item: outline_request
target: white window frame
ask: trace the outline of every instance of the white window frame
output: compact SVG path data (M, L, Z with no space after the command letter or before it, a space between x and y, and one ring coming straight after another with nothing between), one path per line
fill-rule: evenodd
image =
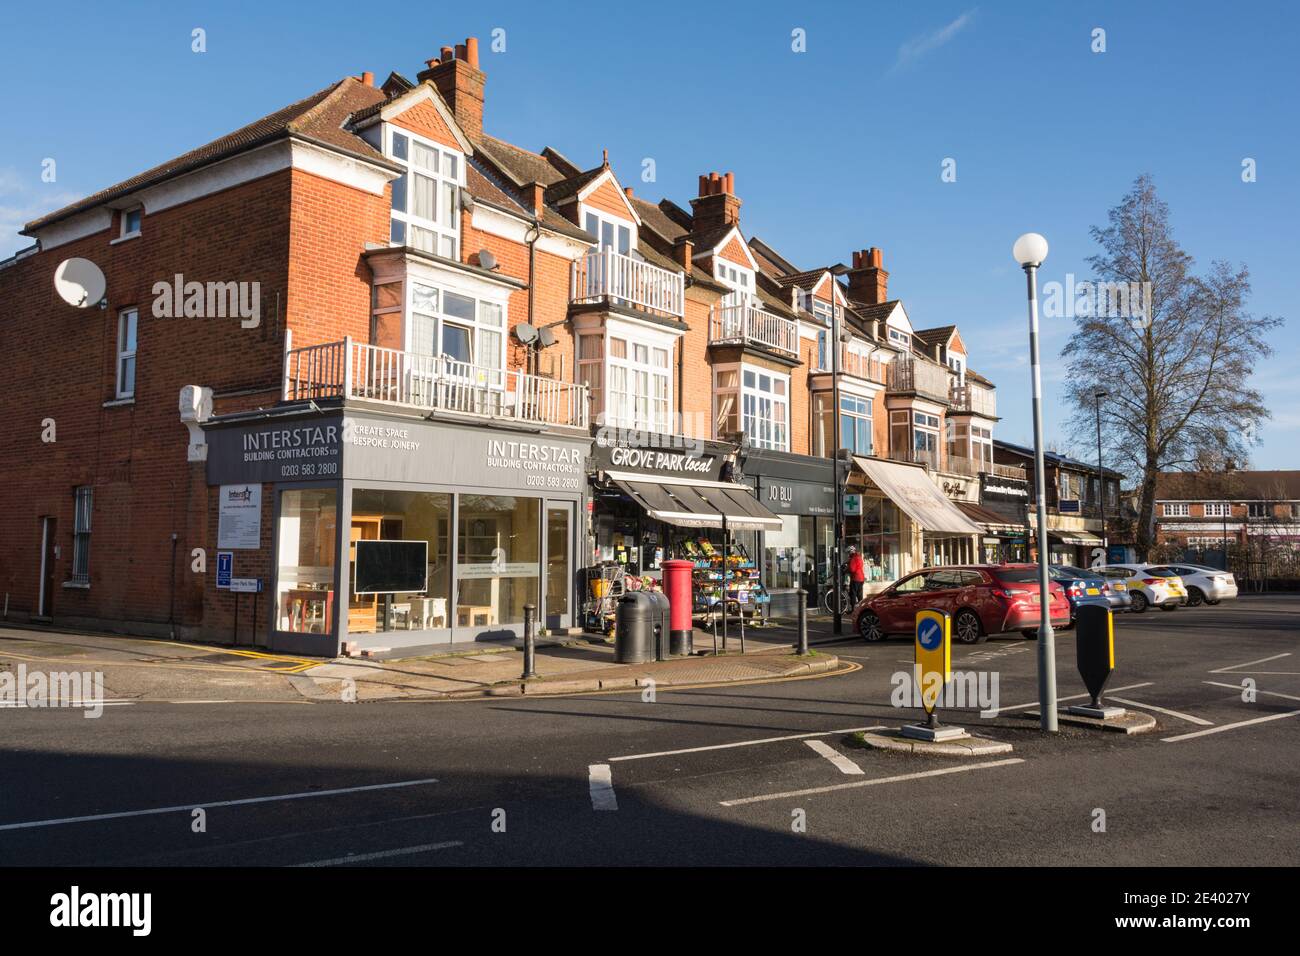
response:
M671 433L674 378L673 360L674 340L670 337L639 335L630 326L606 327L602 343L603 361L602 367L603 407L599 409L600 420L607 426L666 434ZM625 344L624 354L616 357L614 339ZM595 359L580 360L580 365L594 363ZM663 365L657 362L662 355Z
M737 393L740 425L750 446L780 451L790 451L790 418L791 380L789 375L778 373L766 368L741 363L738 368L739 372ZM769 388L764 390L761 384L764 378L768 379ZM783 395L777 392L778 382L783 390ZM747 380L752 376L753 384Z
M580 211L584 230L591 231L587 224L589 219L594 218L599 226L608 223L611 227L614 245L610 248L603 245L602 231L598 228L594 233L597 241L590 251L594 252L609 249L622 255L631 256L632 252L638 248L638 232L635 222L618 217L583 203ZM619 247L619 229L627 230L630 245L626 251Z
M840 392L840 410L841 434L836 437L837 446L846 447L843 443L843 422L848 419L856 422L864 420L867 424L867 440L868 446L865 450L856 448L852 450L854 454L872 456L874 448L874 398L863 396L850 393ZM865 413L844 408L845 402L860 403L865 403L866 409ZM857 430L855 425L855 437Z
M1190 516L1190 505L1185 502L1165 502L1162 507L1162 515L1165 517L1186 517Z
M757 295L755 270L719 257L714 258L714 278L736 292L751 296Z
M120 311L118 317L116 347L115 380L115 399L134 399L138 374L138 308L132 307ZM130 388L124 386L124 365L128 360L131 364ZM129 328L131 332L129 349L127 346L125 333Z
M933 447L927 450L932 451L936 466L939 460L941 438L939 417L930 413L913 409L911 416L912 449L913 455L923 450L917 447L917 435L926 435L933 438Z
M887 326L887 338L891 341L903 347L910 353L912 346L912 337L907 333L892 326Z
M385 124L384 140L386 157L405 167L405 210L390 209L391 223L401 223L404 234L402 242L392 238L390 225L390 244L404 245L459 262L461 249L460 212L460 190L465 184L465 155L459 151L392 124ZM417 175L434 182L435 217L440 217L448 196L451 200L450 226L438 218L419 217L414 212ZM439 170L434 171L415 163L416 145L434 152ZM421 229L432 233L434 249L415 243L414 229ZM407 140L406 158L398 157L394 144L399 135ZM451 159L455 175L445 174L446 158ZM450 251L446 247L444 240L450 240Z
M1231 507L1228 502L1218 501L1213 502L1205 502L1203 505L1205 517L1229 517L1231 513Z
M142 234L143 205L139 205L121 210L119 226L119 239L130 239ZM128 228L129 217L135 213L137 217L136 227L132 229Z
M505 298L489 297L435 278L408 273L406 277L406 311L404 325L404 350L413 354L440 356L444 327L449 324L470 330L470 365L487 371L480 383L498 389L505 388L508 308ZM445 311L445 298L448 293L474 301L474 318L470 320ZM434 320L432 350L416 347L416 318ZM417 286L436 292L438 302L432 309L423 304L417 308ZM490 357L492 364L484 363L484 337L495 335L498 345ZM490 317L494 309L499 319L494 322Z

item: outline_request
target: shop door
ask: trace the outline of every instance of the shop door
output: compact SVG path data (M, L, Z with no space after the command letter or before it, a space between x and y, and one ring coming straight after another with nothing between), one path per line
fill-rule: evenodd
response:
M57 556L57 519L52 516L46 516L41 519L41 541L37 612L38 617L47 618L53 615L54 576L55 560Z
M573 625L574 576L573 555L573 522L574 507L572 503L547 501L545 508L544 545L543 565L545 569L543 615L542 620L548 629L568 628Z

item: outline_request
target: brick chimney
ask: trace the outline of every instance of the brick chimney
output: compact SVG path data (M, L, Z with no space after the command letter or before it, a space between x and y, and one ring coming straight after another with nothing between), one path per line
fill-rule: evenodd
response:
M868 249L854 252L852 256L852 266L848 274L849 300L866 304L879 304L888 300L888 283L889 273L882 268L883 254L879 248L872 247Z
M734 174L729 172L724 175L713 172L699 177L699 197L690 201L693 211L695 235L703 234L722 226L738 225L741 202L734 194Z
M479 69L478 39L470 36L463 44L442 47L439 58L428 60L426 69L417 75L419 81L431 80L452 111L459 125L471 141L476 142L483 137L483 124L485 74Z
M688 275L692 269L693 243L690 234L686 234L676 239L673 245L672 256Z

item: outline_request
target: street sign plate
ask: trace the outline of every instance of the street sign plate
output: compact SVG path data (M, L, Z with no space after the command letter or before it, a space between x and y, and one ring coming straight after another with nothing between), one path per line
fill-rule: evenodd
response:
M230 582L230 591L238 593L259 593L262 589L262 578L232 578Z
M220 589L230 589L233 570L233 551L218 551L217 556L217 577L216 586Z
M951 679L950 616L941 610L925 609L916 613L915 656L917 674L920 684L923 707L928 714L933 712L943 687Z

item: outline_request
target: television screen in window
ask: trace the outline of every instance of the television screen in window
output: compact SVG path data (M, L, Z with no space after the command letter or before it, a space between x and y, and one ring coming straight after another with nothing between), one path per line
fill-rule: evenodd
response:
M424 592L427 586L427 541L379 540L362 539L356 542L354 593L359 594L406 592Z

